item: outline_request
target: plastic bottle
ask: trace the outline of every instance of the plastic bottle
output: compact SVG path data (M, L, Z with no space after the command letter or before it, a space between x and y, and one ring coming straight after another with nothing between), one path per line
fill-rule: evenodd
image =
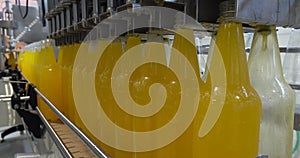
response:
M291 32L290 38L287 45L287 54L285 55L283 64L284 76L287 82L294 87L298 87L298 90L297 88L295 89L296 101L296 108L300 108L300 92L299 88L300 82L300 69L299 71L300 63L300 38L300 29L293 29Z
M73 119L74 121L73 116L70 111L71 111L71 108L68 101L68 88L67 86L69 85L68 80L67 66L69 65L68 59L69 54L72 52L72 48L71 45L68 45L64 46L64 49L60 55L61 59L61 62L59 59L60 64L61 74L61 83L63 86L62 90L61 88L62 94L62 104L65 108L66 110L65 114L68 119L72 121Z
M22 67L22 72L25 77L29 76L28 75L28 50L25 50L23 54L23 59L21 63Z
M251 83L258 93L262 101L262 117L260 129L260 138L259 153L268 155L271 158L292 158L293 129L294 110L295 102L295 97L293 91L284 79L283 74L280 56L280 54L275 26L264 26L258 25L256 28L252 45L249 58L249 71Z
M65 78L66 76L65 85L64 83L67 93L67 103L68 107L69 115L70 120L76 124L76 118L75 120L76 115L78 115L76 111L73 95L72 88L72 78L74 61L76 57L78 49L80 48L80 44L79 43L75 43L75 44L70 45L69 49L66 54L66 66L65 64L66 72L65 70L66 75Z
M217 158L221 157L240 158L252 158L258 156L259 130L261 111L261 102L259 96L250 84L247 64L243 34L242 24L238 22L226 21L226 19L221 22L216 38L216 42L210 55L212 55L210 63L209 73L205 85L201 87L200 93L201 95L200 108L197 120L201 120L201 125L197 140L196 138L194 149L199 149L195 152L194 157Z
M18 70L22 72L22 64L24 60L24 52L19 52L17 61L18 65Z
M143 132L152 131L161 127L168 123L174 116L178 110L181 97L179 81L175 74L168 67L165 53L164 42L155 37L150 34L151 38L155 38L155 40L149 38L146 44L142 44L139 37L132 36L128 37L124 55L127 53L137 53L136 60L147 61L147 59L151 59L156 57L166 64L165 65L152 62L148 62L140 66L131 74L121 74L124 75L130 75L129 86L131 98L142 107L147 104L154 98L150 98L149 93L149 88L155 83L160 83L166 90L167 94L167 98L161 110L154 115L147 117L137 117L126 113L120 109L114 99L111 89L111 74L116 63L122 55L121 43L116 42L111 44L101 57L96 70L96 88L98 99L102 104L102 108L111 120L112 122L121 127L130 131ZM154 157L158 158L175 157L192 157L193 128L189 128L185 133L173 142L161 148L154 150L142 152L132 152L124 151L105 146L102 145L110 156L115 157L130 158L135 157L146 158ZM200 74L197 57L197 53L195 45L190 44L188 40L176 33L174 44L173 46L189 59L198 74L199 79ZM182 34L187 33L194 41L193 31L191 30L186 31L178 30ZM135 140L130 140L127 145L135 145ZM153 137L152 139L157 141L158 144L160 139ZM115 133L115 137L120 137L119 133ZM152 55L151 51L157 53ZM170 62L174 64L175 60Z
M60 98L61 96L59 90L58 91L60 85L57 84L59 79L57 78L58 76L58 72L56 67L56 63L54 49L53 49L51 41L47 41L45 46L44 51L40 52L42 53L40 57L42 66L41 69L40 81L39 85L41 93L47 98L59 109L61 109L60 106L61 103ZM42 111L44 115L48 121L56 122L59 120L55 113L44 103L42 103L43 109Z

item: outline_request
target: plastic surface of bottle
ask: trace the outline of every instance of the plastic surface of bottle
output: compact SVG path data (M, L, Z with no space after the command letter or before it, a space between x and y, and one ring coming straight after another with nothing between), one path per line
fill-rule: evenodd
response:
M300 64L300 29L293 29L291 32L290 38L287 45L287 54L285 54L283 65L284 75L286 81L294 87L298 87L296 91L295 89L296 101L296 108L300 108L300 91L299 87L300 83L300 68L299 70Z
M68 87L66 87L70 84L66 81L68 81L68 78L67 67L69 64L68 60L69 61L68 57L71 52L72 52L72 48L71 45L68 45L64 46L63 51L62 50L60 55L59 53L59 64L61 72L61 83L63 86L62 90L61 88L62 96L62 104L64 107L66 111L65 114L68 119L72 121L73 119L74 121L73 116L70 111L71 111L71 108L68 102Z
M59 103L61 108L59 109L66 117L67 115L67 109L68 111L66 104L65 106L63 100L64 100L63 96L63 92L64 86L62 83L63 77L62 79L63 72L62 68L63 64L64 61L63 61L67 45L66 47L66 45L60 46L59 51L58 57L56 65L56 68L58 72L57 71L57 75L56 79L58 88L57 91L57 95L61 95L60 96L59 100L60 99Z
M76 110L73 96L72 87L72 78L74 61L76 57L78 49L79 49L80 45L81 44L76 43L69 46L68 50L66 52L66 56L64 56L66 60L65 67L65 79L63 79L65 82L66 95L69 117L72 122L76 124L76 120L75 118L76 114Z
M18 71L19 69L22 73L22 65L24 58L24 52L19 52L17 61L18 65Z
M135 69L132 74L119 74L123 76L130 75L128 86L132 99L140 106L147 106L151 100L159 99L149 95L149 90L155 83L164 86L167 97L160 110L156 113L147 117L139 117L131 115L123 111L115 100L111 85L112 75L113 69L120 58L122 54L121 43L116 42L109 45L107 49L101 57L96 70L96 88L98 100L102 103L102 107L112 122L120 127L130 131L141 132L151 132L164 126L170 122L180 107L181 94L180 82L175 73L167 66L167 61L165 51L164 41L158 37L154 37L150 35L146 43L142 43L139 37L132 36L128 37L124 55L130 53L134 53L135 57L134 61L142 62L151 59L159 59L162 64L151 62L146 62ZM133 152L120 150L103 145L109 155L113 157L131 158L135 157L146 158L156 157L157 158L163 158L188 157L192 157L193 149L193 142L195 135L193 135L194 130L194 126L189 126L183 134L172 142L160 148L153 150L141 152ZM184 34L194 40L193 30L177 30L176 33L173 47L185 56L198 74L198 78L194 79L198 81L200 74L198 63L196 47L183 37L177 33ZM172 58L171 59L170 63L174 65L178 62L182 62L182 59ZM154 137L152 139L153 141L151 145L158 145L161 139ZM135 146L137 141L133 139L127 142L128 146ZM156 87L151 90L151 91L161 95L161 89ZM114 135L114 137L122 137L122 135L116 131L111 131ZM130 65L135 63L128 62L126 64ZM145 142L145 145L149 145L150 142ZM181 128L181 126L177 126L177 128ZM182 106L190 106L188 105L181 105Z
M195 142L195 147L199 151L195 153L194 157L216 158L222 157L239 158L252 158L258 155L259 131L261 112L261 102L259 96L250 84L243 35L242 24L237 22L223 22L220 25L216 38L216 42L209 54L208 61L210 64L208 75L206 82L201 88L201 101L199 107L199 117L203 119L195 119L197 120L205 120L200 122L202 131L199 132L199 137ZM215 117L207 117L210 115Z
M249 59L249 71L251 83L258 93L262 101L262 117L260 129L260 142L259 153L268 155L271 158L292 158L293 129L293 125L295 100L294 92L293 91L284 79L283 74L277 37L275 26L257 26L255 32Z
M54 50L50 42L50 40L46 45L44 49L44 51L40 52L41 54L40 58L41 60L41 72L40 79L39 88L42 94L47 98L60 110L61 110L61 95L59 90L60 86L58 83L59 83L59 72L57 68L55 54ZM42 103L43 108L44 107L42 111L47 120L54 122L55 122L59 120L55 113L44 103Z
M25 50L23 53L22 58L23 56L23 60L20 61L22 66L22 74L25 76L27 76L28 71L27 73L28 69L28 51Z
M27 80L28 78L29 82L33 83L35 82L34 79L34 73L33 75L34 71L32 70L34 70L33 66L34 62L34 54L35 50L31 50L30 52L29 50L28 57L28 69L27 71L28 75Z

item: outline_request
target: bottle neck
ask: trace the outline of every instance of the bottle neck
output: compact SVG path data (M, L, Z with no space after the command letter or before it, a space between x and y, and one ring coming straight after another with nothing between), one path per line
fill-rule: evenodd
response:
M250 84L249 79L248 69L246 57L244 40L243 33L242 24L237 22L227 22L221 24L216 37L216 44L213 53L215 58L218 49L219 51L222 59L218 59L223 61L224 65L226 74L226 79L227 85L238 85L236 86L244 85L248 85ZM217 64L221 67L223 65ZM211 65L212 68L215 65Z
M256 67L256 72L258 71L263 75L264 79L271 78L276 78L284 80L283 79L283 73L280 55L280 51L279 49L276 31L276 27L274 26L257 26L255 32L249 59L249 66L252 70L253 68L251 67ZM252 73L251 71L250 74Z
M203 82L200 76L200 72L198 60L197 56L197 52L195 42L194 40L195 38L193 30L183 29L178 29L175 34L174 37L173 48L177 49L180 52L187 58L192 66L193 67L198 79L200 86Z

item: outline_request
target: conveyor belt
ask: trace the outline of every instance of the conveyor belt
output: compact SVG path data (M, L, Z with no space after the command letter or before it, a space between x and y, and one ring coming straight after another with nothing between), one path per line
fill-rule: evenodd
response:
M58 136L59 136L61 140L74 158L95 158L95 156L89 149L78 137L68 126L62 123L50 123L50 124L55 131Z

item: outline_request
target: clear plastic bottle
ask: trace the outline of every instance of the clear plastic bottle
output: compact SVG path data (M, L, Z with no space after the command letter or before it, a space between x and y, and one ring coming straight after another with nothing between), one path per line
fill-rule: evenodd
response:
M293 124L295 100L293 91L284 79L283 74L277 37L275 26L257 26L256 28L248 63L251 83L258 93L262 101L262 117L260 129L260 144L259 150L260 154L266 154L271 158L292 158Z
M291 33L291 35L287 45L287 54L285 54L285 56L283 64L284 76L287 82L295 87L299 87L300 83L300 68L299 70L300 64L300 29L293 29ZM299 108L300 108L300 90L295 90L296 98L296 107Z

